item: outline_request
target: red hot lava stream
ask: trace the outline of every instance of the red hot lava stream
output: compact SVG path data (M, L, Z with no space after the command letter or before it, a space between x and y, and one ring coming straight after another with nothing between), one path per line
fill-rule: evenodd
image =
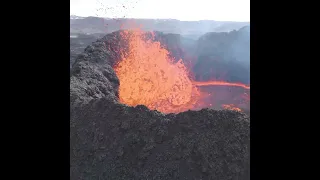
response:
M212 81L202 82L198 82L194 81L193 84L196 86L234 86L241 87L245 89L250 89L250 86L244 85L246 84L237 83L233 83L221 81Z
M144 31L139 30L132 31L124 31L120 36L128 42L128 52L121 53L121 59L114 68L117 75L120 81L119 92L119 98L120 102L131 106L144 105L153 110L157 110L166 113L177 113L192 109L197 109L210 106L203 99L207 97L207 93L201 92L197 86L236 86L248 89L251 87L238 83L230 83L222 81L196 82L190 78L190 72L181 59L177 61L169 57L169 52L161 46L160 42L156 42L152 40L146 40Z

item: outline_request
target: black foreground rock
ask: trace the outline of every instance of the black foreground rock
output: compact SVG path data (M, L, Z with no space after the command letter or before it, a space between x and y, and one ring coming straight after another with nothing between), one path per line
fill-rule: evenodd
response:
M106 36L86 48L84 52L77 59L71 70L70 85L70 109L71 113L70 122L70 180L89 179L191 179L214 179L221 180L230 179L245 180L250 179L250 118L245 114L232 111L219 111L204 109L200 111L189 111L177 114L171 114L165 115L156 111L150 111L145 106L129 107L117 102L119 81L112 67L119 58L120 47L125 47L125 42L119 40L119 32L115 32Z

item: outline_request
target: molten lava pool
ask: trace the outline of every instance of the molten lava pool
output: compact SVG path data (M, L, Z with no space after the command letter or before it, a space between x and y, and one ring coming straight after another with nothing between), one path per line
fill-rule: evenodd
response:
M119 94L119 101L130 106L143 105L147 106L150 110L157 110L166 113L176 113L185 111L191 109L200 109L206 107L210 107L211 103L207 103L203 100L210 94L199 90L199 86L237 86L245 89L249 89L251 88L243 84L235 83L230 83L221 81L199 82L192 81L191 74L184 64L182 59L176 61L169 56L169 52L161 46L160 42L154 41L152 39L146 40L144 31L139 30L132 31L126 31L122 32L122 38L128 41L128 51L121 56L121 59L114 68L117 75L120 81ZM224 108L238 110L240 109L231 105L224 105Z

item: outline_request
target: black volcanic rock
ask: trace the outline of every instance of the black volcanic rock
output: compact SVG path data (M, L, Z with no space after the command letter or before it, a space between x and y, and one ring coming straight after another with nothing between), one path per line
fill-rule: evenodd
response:
M242 113L224 110L220 111L204 109L199 111L189 111L177 114L164 114L157 111L152 111L142 105L135 107L129 107L118 102L118 93L119 81L112 67L119 59L119 53L126 43L119 40L119 31L105 36L86 48L84 52L77 58L71 70L70 79L70 180L87 179L187 179L214 179L221 180L232 179L245 180L250 179L250 132L250 118Z
M70 34L70 65L72 66L73 62L74 63L77 56L82 53L85 48L93 42L97 40L97 39L102 37L102 34L93 34L89 35L85 34Z
M119 80L116 75L112 67L120 60L120 53L126 50L127 43L121 40L120 35L120 31L111 33L99 39L95 42L85 48L84 52L78 55L70 71L70 88L71 104L76 103L86 103L92 99L99 99L103 97L109 96L116 100L118 99L118 94Z

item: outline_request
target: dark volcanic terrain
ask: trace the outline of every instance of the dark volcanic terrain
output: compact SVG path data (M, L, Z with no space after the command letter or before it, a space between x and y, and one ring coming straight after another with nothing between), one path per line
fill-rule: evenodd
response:
M72 66L77 56L82 53L85 48L93 42L94 42L99 38L103 37L105 35L103 34L86 34L72 33L74 34L70 34L70 66Z
M114 32L99 39L87 47L76 59L71 69L70 78L70 180L89 179L146 179L187 179L246 180L250 179L250 119L246 114L233 111L222 110L220 111L205 109L198 111L189 111L177 114L164 114L157 111L152 111L141 105L136 107L129 107L118 102L118 93L119 81L112 67L119 59L119 51L126 46L126 42L120 41L119 32ZM181 56L177 51L173 56Z

